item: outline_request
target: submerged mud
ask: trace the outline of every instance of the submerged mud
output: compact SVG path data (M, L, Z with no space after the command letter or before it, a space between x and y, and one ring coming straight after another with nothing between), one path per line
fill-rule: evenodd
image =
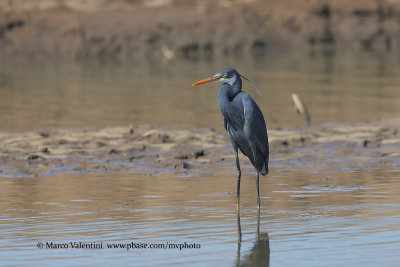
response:
M0 175L8 177L29 177L54 176L60 173L84 173L118 171L147 171L149 175L160 172L188 173L202 171L206 172L221 168L234 171L234 155L226 132L210 129L171 128L146 125L125 127L65 129L53 129L19 132L0 132ZM332 124L308 128L284 129L269 129L269 138L271 155L270 164L271 171L278 166L285 166L289 169L296 166L318 165L333 169L336 162L351 161L380 164L389 164L400 166L400 133L400 120L393 119L372 122L341 124ZM247 170L253 171L249 161L242 154L241 161Z

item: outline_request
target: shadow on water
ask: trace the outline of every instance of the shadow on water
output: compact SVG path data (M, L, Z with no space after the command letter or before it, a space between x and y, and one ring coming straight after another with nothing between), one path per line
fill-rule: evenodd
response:
M237 213L238 242L237 249L236 266L270 266L270 254L269 237L268 233L260 233L260 210L258 210L257 215L257 222L256 239L248 255L244 256L242 260L241 256L242 238L242 233L240 217L240 211L238 208Z

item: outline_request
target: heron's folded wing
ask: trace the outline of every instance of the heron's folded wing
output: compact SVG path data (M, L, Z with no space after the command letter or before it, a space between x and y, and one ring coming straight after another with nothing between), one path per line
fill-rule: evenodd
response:
M263 156L268 156L269 152L268 141L268 137L265 122L263 115L261 111L253 99L248 95L243 98L245 125L244 129L246 133L251 139L255 144L258 149L265 155Z

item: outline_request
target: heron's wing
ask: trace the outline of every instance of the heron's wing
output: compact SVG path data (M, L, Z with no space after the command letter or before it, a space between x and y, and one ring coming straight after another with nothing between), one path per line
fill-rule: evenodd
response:
M245 120L244 131L247 136L251 138L248 139L255 144L255 145L261 152L265 157L268 157L269 151L268 142L268 138L265 121L263 115L261 111L255 102L250 96L246 94L242 99L244 110L244 116Z
M223 125L226 131L228 131L227 124L227 122L225 118L223 116Z

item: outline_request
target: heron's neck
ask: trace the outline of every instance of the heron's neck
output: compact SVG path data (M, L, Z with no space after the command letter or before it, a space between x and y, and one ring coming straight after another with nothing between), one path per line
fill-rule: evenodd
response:
M232 84L228 83L222 85L219 90L218 97L221 98L227 98L231 101L241 90L242 84L242 82L240 78L237 78Z

